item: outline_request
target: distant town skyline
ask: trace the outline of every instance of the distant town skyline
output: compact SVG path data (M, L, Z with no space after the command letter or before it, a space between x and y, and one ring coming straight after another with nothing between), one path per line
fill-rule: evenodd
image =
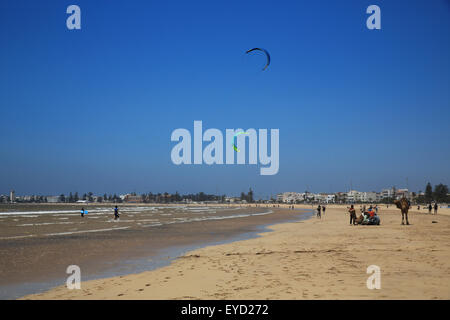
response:
M450 203L450 194L448 186L443 184L436 185L434 188L428 183L424 191L417 192L406 189L398 189L394 187L381 190L380 192L351 190L347 192L325 193L301 192L283 192L265 199L255 196L254 191L250 188L248 192L241 192L239 197L232 196L224 194L220 195L216 194L207 194L202 192L193 194L165 193L148 193L138 194L134 193L107 195L109 194L96 195L91 192L82 194L74 193L46 196L16 196L12 189L9 196L0 195L0 203L68 203L72 204L81 203L91 204L100 203L201 203L205 202L218 203L251 203L255 202L296 204L303 203L393 203L394 200L405 198L416 203L428 203L433 202Z
M306 189L302 191L300 190L283 191L268 195L264 195L260 192L255 192L255 189L251 188L248 189L252 191L252 198L259 199L267 199L276 198L281 195L292 194L294 198L308 193L322 195L330 195L343 193L348 194L353 197L362 197L358 194L364 194L364 197L367 197L380 200L381 198L391 197L394 190L401 195L409 197L410 194L424 194L429 183L430 188L435 188L442 185L447 187L447 184L436 184L434 185L428 182L423 188L416 190L404 187L399 187L395 186L387 187L377 190L367 190L356 188L351 188L348 190L342 190L330 192L324 191L315 191ZM112 192L114 193L102 192L96 193L91 191L81 192L75 191L45 194L37 193L18 194L13 188L7 193L0 193L3 198L8 195L13 198L16 197L22 197L42 196L55 198L61 195L68 197L76 194L80 199L85 196L102 197L105 195L123 197L127 195L135 195L139 196L147 194L162 194L166 193L171 194L189 195L203 193L209 195L236 197L246 190L236 191L229 193L212 192L211 193L202 191L182 193L175 191L176 192L161 191L135 192L137 191L119 192Z
M26 192L16 188L5 188L0 190L0 195L10 194L12 190L17 195L52 195L57 196L61 194L67 195L70 193L74 194L76 192L80 195L91 192L97 195L102 195L106 194L111 195L122 195L134 193L139 194L145 194L152 193L154 194L167 192L174 195L177 192L181 194L193 194L201 192L218 195L237 196L242 192L251 188L255 191L255 196L256 196L262 199L267 199L281 193L290 192L303 192L331 194L342 192L347 192L354 190L365 192L379 192L386 189L396 188L397 189L408 189L409 191L417 193L425 191L426 185L429 182L433 187L440 184L449 185L442 181L435 183L428 181L424 182L415 188L411 188L411 184L409 183L409 179L405 179L405 184L401 184L385 185L379 188L363 188L358 185L353 183L353 181L349 182L346 188L339 189L325 188L313 188L309 185L305 185L304 187L284 188L280 190L275 190L272 188L273 192L269 193L265 193L254 186L250 186L239 188L235 188L230 191L221 189L217 186L209 190L205 190L201 189L197 190L191 190L183 191L181 188L173 190L156 189L152 190L145 189L139 190L135 188L131 190L116 190L106 189L109 191L97 191L87 190L83 191L71 190L43 192L39 191Z

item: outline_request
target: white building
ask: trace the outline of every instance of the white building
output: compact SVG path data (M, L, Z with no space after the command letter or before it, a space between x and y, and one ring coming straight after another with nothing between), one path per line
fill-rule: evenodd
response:
M241 201L241 199L237 197L225 197L225 202L232 203L237 203Z
M46 199L47 197L47 202L50 203L55 203L59 202L59 196L47 196Z
M381 192L381 199L388 198L394 197L393 196L393 190L391 189L383 189Z
M311 193L307 192L309 193L305 193L305 198L308 202L312 202L316 200L317 196L315 194Z
M376 195L376 200L377 202L381 202L383 198L382 197L382 193L381 192L377 192Z
M350 190L347 194L347 200L350 204L351 203L361 202L361 195L362 193L358 191L354 190Z
M317 202L322 202L320 203L326 202L327 198L327 195L325 194L315 194L314 196L314 200Z
M328 196L327 194L326 202L329 203L335 203L336 197L337 196L333 194L329 194Z
M375 192L362 192L361 195L361 202L367 202L365 203L372 202L376 202L377 200L377 193Z
M309 193L308 193L286 192L281 194L277 194L277 200L278 202L289 203L293 203L302 202L309 198L310 199L314 199L314 195Z
M405 197L407 199L411 198L410 197L410 194L408 189L398 189L396 193L396 199L399 199Z

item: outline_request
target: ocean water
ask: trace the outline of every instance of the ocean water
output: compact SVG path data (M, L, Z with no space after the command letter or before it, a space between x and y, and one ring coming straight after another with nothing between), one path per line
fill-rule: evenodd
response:
M115 221L113 207L109 208L92 206L83 206L89 212L81 219L80 208L69 209L56 207L53 211L46 208L40 211L38 205L34 210L26 211L19 211L11 209L7 211L0 207L0 240L16 239L41 236L66 236L72 234L105 232L133 228L147 228L170 224L214 220L231 219L269 214L273 212L268 208L259 208L262 210L249 210L245 208L216 206L201 207L189 206L137 206L119 207L120 219Z
M81 233L94 233L115 230L122 230L132 228L144 228L160 226L164 224L181 223L186 223L194 221L219 220L271 214L270 208L257 208L261 210L248 210L244 208L234 207L226 208L218 206L204 207L169 207L143 206L141 207L127 207L121 208L122 217L120 222L114 222L114 227L106 228L97 228L82 226L76 226L80 230L61 231L61 229L81 219L79 210L60 210L0 212L0 217L8 217L8 222L15 226L16 235L9 235L17 238L24 237L51 236L55 237ZM129 259L112 263L107 267L96 273L82 276L82 281L132 274L152 270L169 265L174 260L190 251L207 246L233 242L258 237L259 233L270 232L267 224L261 225L255 224L250 231L232 235L223 240L217 241L213 239L201 243L172 246L164 248L155 255L136 259ZM29 294L43 292L57 286L65 285L66 277L42 282L29 282L4 286L0 286L0 299L15 299ZM89 212L88 216L98 225L111 223L111 209L98 207L88 208ZM299 214L283 222L297 221L308 218L313 215L313 210L295 210ZM33 229L33 234L23 234L17 233L17 228ZM0 227L4 228L4 220L0 220ZM54 232L49 232L49 227ZM43 219L48 222L41 222Z

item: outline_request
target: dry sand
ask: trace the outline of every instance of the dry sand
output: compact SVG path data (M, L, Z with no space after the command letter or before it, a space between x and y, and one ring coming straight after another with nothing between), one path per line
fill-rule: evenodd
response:
M400 211L392 206L388 209L383 205L380 211L381 226L350 226L346 206L327 206L326 214L321 220L314 218L300 222L279 224L271 227L274 232L264 233L258 238L221 245L208 247L193 251L164 268L139 274L82 282L82 290L69 290L62 286L41 294L31 295L25 299L450 299L450 209L440 209L438 215L428 215L424 209L419 213L415 207L411 212L409 218L411 225L402 227ZM381 290L369 290L365 283L370 275L365 272L369 265L378 265L381 270Z

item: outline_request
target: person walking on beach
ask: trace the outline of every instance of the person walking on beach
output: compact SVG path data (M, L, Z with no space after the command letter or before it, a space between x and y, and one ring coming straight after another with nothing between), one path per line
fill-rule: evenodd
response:
M326 207L324 206L322 206L323 215L325 215L325 213Z
M352 204L349 210L350 218L350 225L356 225L356 210L355 210L353 205Z
M317 218L321 218L321 207L322 206L318 205L317 210Z
M432 208L431 202L430 204L429 202L428 208L429 214L431 214Z
M438 206L436 202L434 205L434 214L437 214L438 208Z
M80 212L81 212L81 217L84 217L85 212L84 207L83 207Z
M114 213L114 220L120 219L119 218L119 210L117 206L115 206Z

